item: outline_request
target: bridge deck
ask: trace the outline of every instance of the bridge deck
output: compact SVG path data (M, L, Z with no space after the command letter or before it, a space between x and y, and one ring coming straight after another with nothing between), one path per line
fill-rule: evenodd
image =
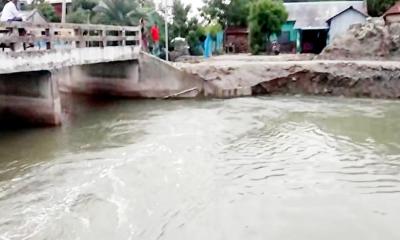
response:
M130 60L138 58L140 50L140 31L139 27L135 27L77 24L54 24L34 25L27 23L14 22L10 23L0 23L0 74L42 70L48 70L76 65L89 64L105 62Z

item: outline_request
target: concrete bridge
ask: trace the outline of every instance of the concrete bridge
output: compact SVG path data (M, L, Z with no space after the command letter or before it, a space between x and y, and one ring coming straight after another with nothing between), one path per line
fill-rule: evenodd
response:
M33 25L26 23L0 23L0 116L7 116L20 117L35 124L58 125L62 123L60 92L67 92L98 95L106 95L124 97L135 97L158 98L170 96L182 96L199 94L203 87L202 81L189 74L180 71L168 63L145 53L141 52L141 35L139 27L96 25L59 24Z

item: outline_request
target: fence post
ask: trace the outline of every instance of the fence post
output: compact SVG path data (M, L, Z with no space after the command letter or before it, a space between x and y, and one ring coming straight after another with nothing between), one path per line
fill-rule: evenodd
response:
M102 33L102 46L103 48L107 47L107 32L105 28L103 28Z
M80 40L76 40L75 43L75 47L78 48L82 48L83 46L83 38L82 31L80 27L76 28L74 28L74 35L76 36L73 36L77 38Z
M15 27L13 27L9 29L10 31L10 36L19 36L18 29ZM10 49L11 51L15 51L16 43L14 42L10 42Z
M53 30L51 27L47 27L45 30L45 34L47 38L48 36L48 40L46 42L46 49L49 50L52 48L52 44Z
M122 37L125 38L126 37L126 33L125 29L121 29L123 30L120 32ZM123 39L122 42L122 46L126 46L126 39Z

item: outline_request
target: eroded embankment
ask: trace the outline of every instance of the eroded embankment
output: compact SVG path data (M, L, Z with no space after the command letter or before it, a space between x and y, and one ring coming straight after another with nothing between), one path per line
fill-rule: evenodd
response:
M205 81L204 87L206 96L225 97L230 97L247 95L268 94L297 94L314 95L381 98L400 98L400 66L399 62L357 61L300 61L252 62L244 60L242 61L220 61L204 62L196 64L181 64L180 68L187 72L194 74L200 77Z

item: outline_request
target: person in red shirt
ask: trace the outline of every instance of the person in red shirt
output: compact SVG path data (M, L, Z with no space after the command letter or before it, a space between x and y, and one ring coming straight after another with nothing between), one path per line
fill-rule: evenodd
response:
M153 43L153 54L157 56L159 56L160 52L159 47L160 36L159 29L156 23L151 27L151 35Z

